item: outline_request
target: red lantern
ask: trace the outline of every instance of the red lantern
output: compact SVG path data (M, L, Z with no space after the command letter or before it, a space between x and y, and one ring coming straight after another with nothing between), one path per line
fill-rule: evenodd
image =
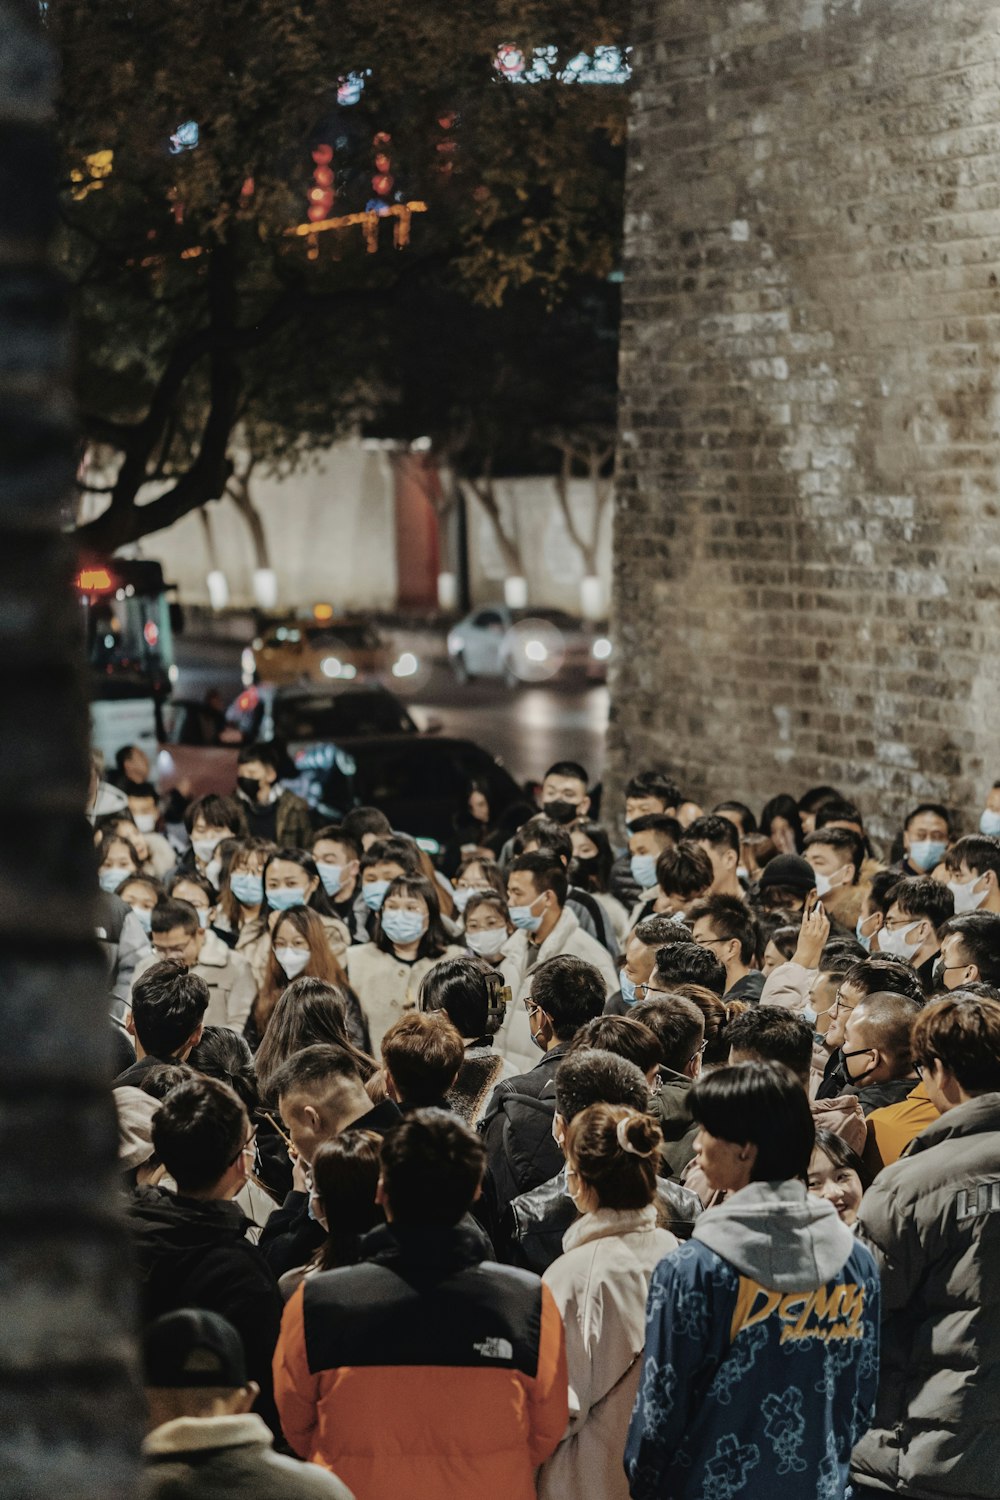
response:
M383 197L389 195L394 183L394 179L392 175L388 174L378 174L372 177L372 187L376 194Z

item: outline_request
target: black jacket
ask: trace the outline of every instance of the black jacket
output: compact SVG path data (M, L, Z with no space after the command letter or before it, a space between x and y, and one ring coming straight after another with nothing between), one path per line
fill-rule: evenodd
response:
M825 1066L823 1077L816 1094L817 1100L822 1100L836 1098L841 1096L848 1091L850 1081L847 1076L840 1049L832 1053Z
M724 1001L735 1000L740 1000L755 1004L759 1002L765 982L765 976L759 971L750 971L725 992Z
M514 1198L555 1176L563 1164L563 1156L551 1133L555 1110L555 1074L570 1045L566 1041L547 1053L530 1072L503 1081L497 1085L480 1127L488 1157L488 1179L484 1187L486 1222L493 1238L508 1206Z
M283 1204L270 1215L260 1237L259 1249L276 1278L288 1271L305 1265L324 1242L327 1234L322 1225L308 1215L308 1194L297 1190L289 1192ZM348 1126L344 1130L371 1130L382 1136L401 1121L402 1115L397 1105L391 1100L385 1100Z
M848 1086L843 1089L843 1094L857 1096L866 1117L877 1109L903 1102L916 1087L920 1078L914 1077L896 1079L860 1087Z
M280 1326L283 1303L275 1277L257 1248L245 1238L248 1220L234 1202L193 1200L155 1186L134 1189L126 1207L137 1264L142 1319L145 1325L169 1311L192 1306L216 1312L231 1321L243 1340L249 1377L261 1386L257 1409L275 1432L280 1432L273 1404L271 1362Z
M691 1114L689 1096L694 1081L689 1076L664 1069L667 1075L658 1091L652 1096L650 1112L657 1120L663 1133L663 1145L661 1149L661 1170L679 1179L694 1155L694 1139L699 1129Z

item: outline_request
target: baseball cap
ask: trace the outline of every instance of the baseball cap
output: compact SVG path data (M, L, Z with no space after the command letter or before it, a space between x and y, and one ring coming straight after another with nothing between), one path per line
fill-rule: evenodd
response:
M203 1309L182 1309L161 1316L148 1326L143 1336L143 1356L145 1383L149 1387L173 1388L212 1387L237 1388L247 1385L246 1362L241 1338L232 1324L218 1314Z
M767 862L762 871L759 880L759 890L774 886L782 886L805 895L809 893L816 884L816 873L808 862L799 855L778 855Z

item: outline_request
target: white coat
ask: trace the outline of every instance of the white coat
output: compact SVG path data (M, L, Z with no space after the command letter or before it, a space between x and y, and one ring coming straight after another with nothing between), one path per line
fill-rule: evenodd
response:
M203 1024L227 1027L241 1033L256 999L258 987L249 962L243 954L229 948L220 937L209 929L205 932L199 959L191 971L204 980L209 990L209 1003L203 1019ZM159 959L155 951L137 966L133 984Z
M533 963L529 966L529 936L523 929L512 936L502 950L502 967L513 997L494 1043L496 1050L516 1065L519 1073L529 1071L539 1060L538 1051L531 1039L529 1020L522 1001L530 993L533 973L540 964L553 957L567 955L584 960L598 969L604 981L607 995L615 994L620 986L619 975L606 949L581 929L574 912L564 907L555 926L539 947Z
M601 1209L576 1221L563 1238L564 1253L542 1276L553 1294L565 1325L570 1417L567 1433L553 1456L542 1466L538 1478L538 1500L628 1500L629 1488L623 1467L623 1452L640 1376L645 1339L647 1295L652 1271L663 1257L678 1247L674 1235L656 1226L656 1209L653 1205L639 1211Z
M443 958L451 958L466 955L467 949L449 945L438 957L427 956L408 963L381 949L373 942L349 946L342 958L352 988L357 996L369 1026L373 1054L379 1058L382 1036L402 1014L417 1009L420 984L425 975Z

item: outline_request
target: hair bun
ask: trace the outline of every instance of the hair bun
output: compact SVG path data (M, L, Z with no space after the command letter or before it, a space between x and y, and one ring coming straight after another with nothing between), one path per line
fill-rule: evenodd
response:
M656 1122L650 1116L637 1114L625 1115L617 1124L616 1135L619 1146L623 1151L644 1158L652 1156L662 1141L662 1134Z

